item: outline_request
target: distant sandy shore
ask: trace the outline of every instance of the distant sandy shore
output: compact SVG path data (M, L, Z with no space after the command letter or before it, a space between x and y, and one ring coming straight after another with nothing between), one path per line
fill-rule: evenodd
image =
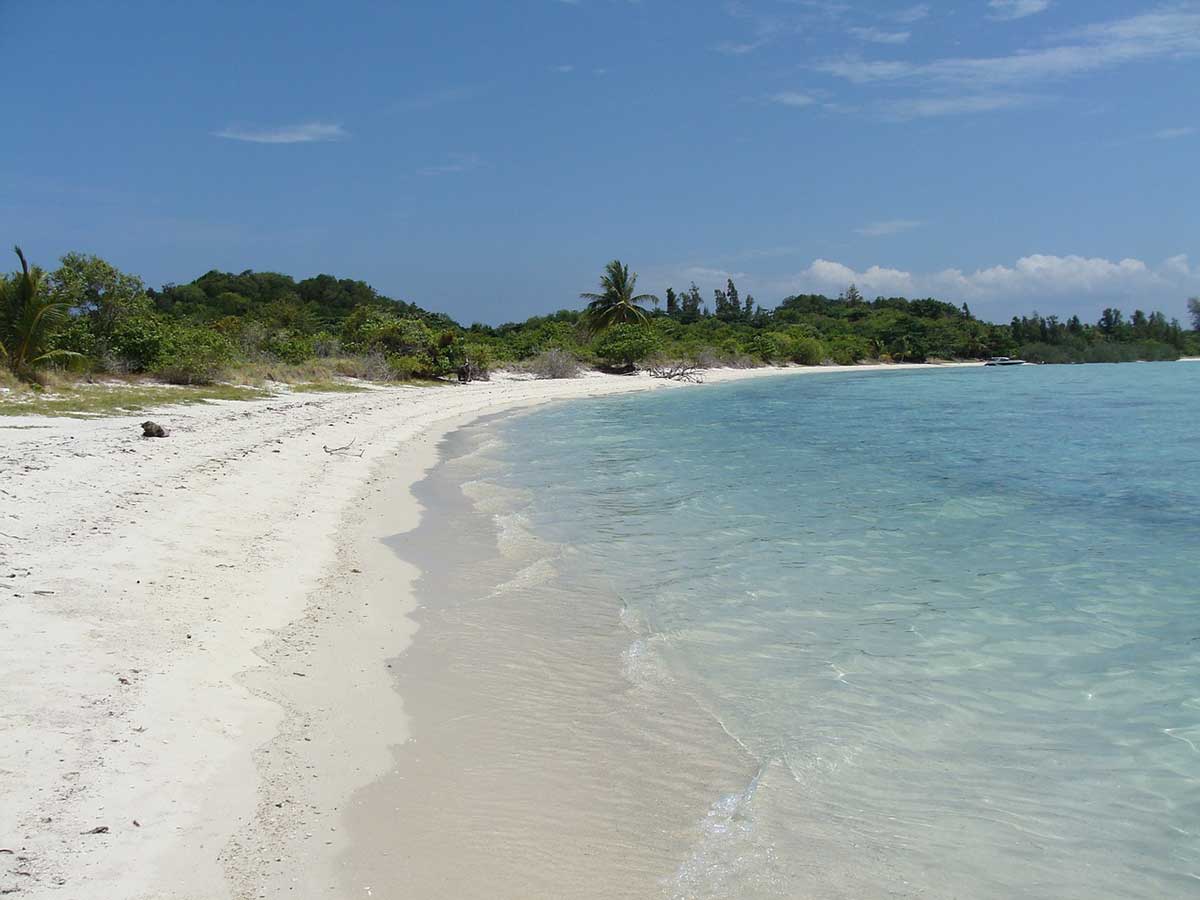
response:
M658 389L701 389L659 379L594 375L566 381L498 380L461 387L385 388L352 394L312 394L165 409L135 416L82 420L21 417L0 420L0 888L22 897L191 898L336 896L335 860L345 848L340 807L353 792L388 770L390 747L405 740L405 718L386 665L412 638L410 583L416 573L377 540L412 528L421 513L408 491L436 461L436 444L448 431L483 414L550 401ZM895 370L899 365L709 371L707 383L790 373ZM137 423L150 417L172 430L167 439L143 439Z

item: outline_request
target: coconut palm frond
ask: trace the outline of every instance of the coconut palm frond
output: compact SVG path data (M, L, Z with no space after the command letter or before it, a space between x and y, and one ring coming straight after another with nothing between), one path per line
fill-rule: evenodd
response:
M62 358L82 358L84 355L78 352L65 349L55 349L44 352L30 361L31 364L36 364L43 361Z
M600 280L600 293L586 292L579 296L589 302L585 314L585 323L591 331L598 332L616 324L645 322L650 317L641 304L659 301L653 294L634 294L638 276L617 259L607 264Z
M30 266L20 247L14 247L21 265L20 272L11 276L0 276L0 353L10 369L19 375L25 375L37 364L53 359L79 355L68 351L53 349L49 345L54 332L69 319L69 304L52 298L43 288L44 271L36 266Z

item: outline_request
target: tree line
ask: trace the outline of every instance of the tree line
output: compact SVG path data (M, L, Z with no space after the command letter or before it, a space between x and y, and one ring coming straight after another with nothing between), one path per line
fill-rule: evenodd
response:
M323 275L300 280L272 272L208 272L192 281L154 289L95 255L68 253L52 271L30 265L18 250L19 270L0 277L0 360L20 377L33 380L48 367L83 374L147 374L173 382L196 383L222 379L241 366L322 367L327 373L382 379L438 378L465 370L481 374L497 364L521 364L548 353L624 371L653 358L686 359L702 366L729 365L853 363L868 360L916 362L1018 355L1039 363L1170 359L1199 351L1200 300L1190 301L1193 331L1157 312L1104 310L1096 323L1035 314L998 325L977 319L967 307L929 298L877 297L868 301L853 284L835 298L814 294L790 295L771 310L741 292L731 278L707 303L695 283L680 291L668 287L664 298L636 292L637 275L615 259L605 268L598 290L581 294L586 306L501 325L460 324L447 315L383 295L364 281Z

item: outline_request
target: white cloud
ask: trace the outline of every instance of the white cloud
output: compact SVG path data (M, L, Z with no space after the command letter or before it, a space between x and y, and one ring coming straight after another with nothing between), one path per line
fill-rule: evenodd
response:
M1187 254L1180 254L1169 258L1165 261L1164 266L1170 273L1187 278L1195 275L1200 277L1200 271L1193 273L1190 266Z
M807 283L816 286L822 291L835 293L854 283L868 295L916 295L916 281L911 273L901 270L874 265L863 271L857 271L841 263L818 258L803 272L796 276L797 284Z
M312 122L272 128L232 126L215 133L217 137L246 142L272 144L286 144L320 142L341 140L349 136L340 124Z
M773 95L769 98L772 102L786 106L799 108L809 106L817 102L814 98L806 94L795 92L781 92Z
M1199 130L1195 127L1188 126L1186 127L1180 127L1164 128L1153 133L1152 137L1159 140L1167 140L1176 139L1193 135Z
M1074 313L1093 319L1106 304L1127 309L1161 309L1169 316L1185 316L1185 298L1200 293L1200 265L1192 266L1186 254L1175 255L1154 266L1133 258L1116 260L1075 255L1030 254L1013 262L969 270L950 268L921 273L878 264L859 269L840 261L819 258L792 274L765 276L707 266L678 267L647 273L654 281L677 286L695 280L707 294L713 287L723 287L726 278L733 278L744 293L754 293L768 306L791 294L818 293L835 296L853 282L867 296L935 297L952 303L969 302L976 311L997 321L1036 309L1065 316Z
M850 35L863 41L881 44L894 45L906 43L912 35L909 31L890 32L873 27L853 27L847 30Z
M895 219L871 222L854 230L861 235L871 237L890 236L914 229L924 224L918 220Z
M930 273L917 273L875 265L859 272L841 263L819 259L791 279L793 290L840 290L853 281L867 295L933 296L952 301L1006 301L1019 308L1043 299L1107 299L1117 303L1122 300L1144 306L1170 305L1200 285L1200 271L1191 270L1186 254L1172 257L1155 269L1138 259L1128 258L1116 261L1091 256L1035 254L1020 258L1011 265L997 265L968 272L953 267Z
M1022 18L1045 11L1050 5L1050 0L989 0L989 7L993 10L992 17L999 20L1013 20Z

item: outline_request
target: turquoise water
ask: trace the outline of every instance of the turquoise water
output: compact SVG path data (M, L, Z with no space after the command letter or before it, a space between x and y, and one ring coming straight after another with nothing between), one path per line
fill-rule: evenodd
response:
M489 480L526 498L521 526L558 553L556 603L610 604L628 634L612 663L630 683L704 708L714 727L688 740L737 745L751 763L737 789L708 798L662 881L664 895L682 898L828 897L1113 898L1200 897L1200 364L1164 364L803 375L567 404L499 422Z

